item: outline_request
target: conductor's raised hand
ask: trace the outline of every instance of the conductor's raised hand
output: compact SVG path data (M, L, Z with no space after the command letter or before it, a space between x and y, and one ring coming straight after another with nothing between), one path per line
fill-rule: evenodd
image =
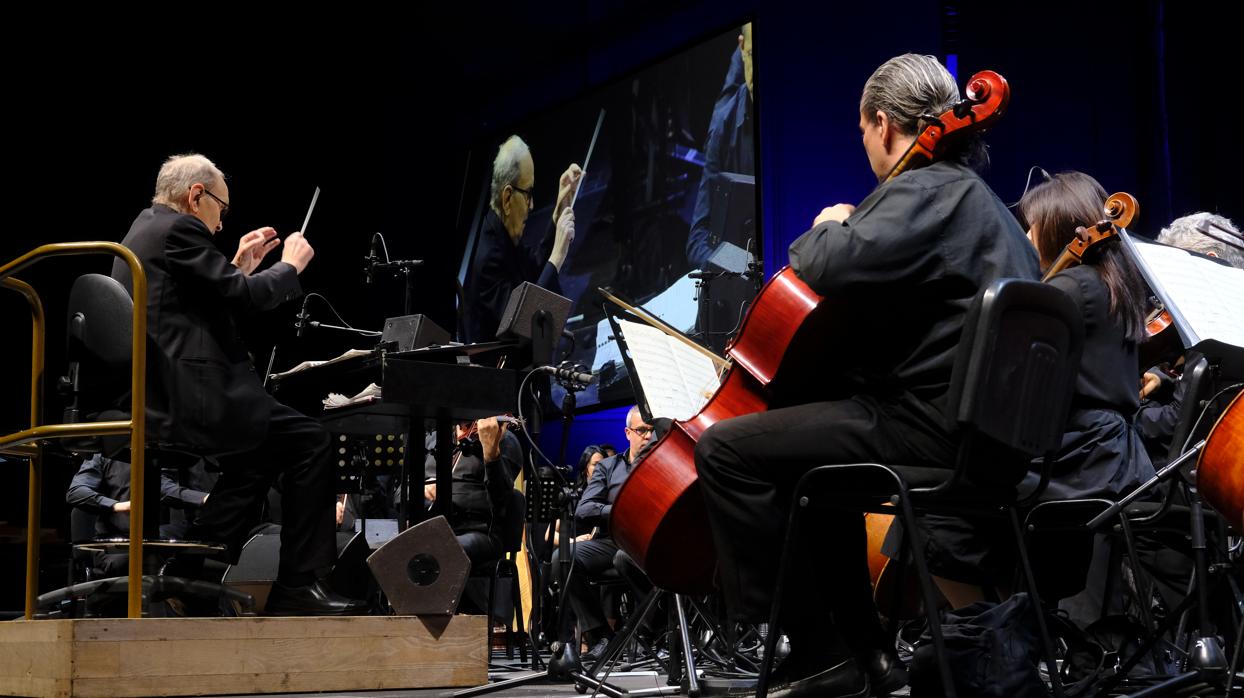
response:
M293 266L298 274L301 274L314 256L315 252L311 245L306 241L301 232L295 232L285 238L281 260Z
M557 220L553 247L550 254L549 261L560 271L567 257L575 236L575 227L574 212L572 208L566 208Z
M243 235L239 241L238 249L232 262L244 275L251 275L259 265L264 257L281 243L274 228L270 227L263 227Z
M571 198L576 190L584 172L579 165L572 163L559 178L559 188L554 210L554 221L558 220L563 210L572 203Z

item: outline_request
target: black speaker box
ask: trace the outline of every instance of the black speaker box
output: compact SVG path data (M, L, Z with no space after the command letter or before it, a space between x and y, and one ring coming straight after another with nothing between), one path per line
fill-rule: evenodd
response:
M449 343L451 339L450 334L423 315L418 314L386 318L382 334L381 343L396 342L397 351L406 351L422 348L433 344L442 345Z
M551 317L550 335L555 343L560 336L570 312L572 303L569 299L547 290L533 283L524 282L512 292L502 316L497 332L498 338L515 338L532 339L532 317L541 310L547 311Z
M245 545L237 564L228 567L222 583L254 596L257 610L264 608L272 586L277 577L280 557L280 535L278 531L255 534ZM354 598L366 598L370 577L365 563L369 550L364 534L351 532L338 532L336 536L337 560L328 581L330 586L339 593Z
M398 615L451 615L457 610L470 570L470 561L444 517L438 516L405 530L390 540L367 559L367 563L379 585Z

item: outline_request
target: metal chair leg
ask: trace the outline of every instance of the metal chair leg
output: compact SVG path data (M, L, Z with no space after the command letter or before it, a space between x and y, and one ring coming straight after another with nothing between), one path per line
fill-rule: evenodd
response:
M1030 566L1023 534L1016 509L1008 506L1008 516L1024 573L1025 581L1034 609L1038 624L1045 662L1055 698L1063 698L1064 693L1052 643L1033 573Z
M769 676L773 668L775 651L781 628L779 622L780 610L783 599L784 582L788 576L791 565L793 542L796 538L798 530L799 511L807 506L808 498L797 493L795 505L791 509L781 554L768 625L768 633L765 640L763 661L759 671L756 698L766 698L769 685Z
M957 698L948 663L938 609L937 596L920 541L920 536L913 507L907 495L906 488L902 487L897 497L904 521L906 535L911 537L912 558L915 564L923 592L926 615L937 658L943 691L946 698Z

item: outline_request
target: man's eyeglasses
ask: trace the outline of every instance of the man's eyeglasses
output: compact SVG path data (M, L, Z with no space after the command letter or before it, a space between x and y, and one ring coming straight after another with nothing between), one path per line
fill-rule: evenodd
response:
M230 207L229 203L220 198L205 187L204 187L203 191L220 205L220 217L223 219L227 214Z
M529 208L534 207L534 199L533 197L534 187L526 189L520 188L515 185L511 185L512 189L517 192L524 194L527 199Z
M632 431L641 436L646 436L653 432L654 428L652 426L642 425L638 427L627 427Z

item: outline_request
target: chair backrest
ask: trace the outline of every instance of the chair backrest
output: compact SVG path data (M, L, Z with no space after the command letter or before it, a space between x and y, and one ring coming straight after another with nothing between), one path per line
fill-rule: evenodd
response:
M1028 459L1054 451L1061 442L1077 378L1084 335L1083 320L1073 301L1060 289L1035 281L999 278L980 293L970 310L960 342L949 393L951 411L964 436L964 450L980 447L982 437L993 450L1015 455L1014 464L1025 467ZM997 473L1005 482L1022 473ZM987 474L983 479L988 481L996 479Z
M526 500L522 491L515 489L511 491L508 505L499 535L502 545L502 553L517 553L522 545L525 520Z
M74 405L84 416L115 405L129 388L132 341L132 320L133 302L123 286L116 280L100 274L84 274L73 283L68 304L67 353L70 374L65 378L72 392Z
M1205 357L1198 354L1190 354L1185 365L1182 380L1185 384L1183 397L1176 423L1174 428L1166 462L1176 459L1182 454L1185 445L1205 406L1203 402L1210 398L1217 387L1214 373ZM1199 425L1200 436L1203 437L1214 423L1212 418Z

